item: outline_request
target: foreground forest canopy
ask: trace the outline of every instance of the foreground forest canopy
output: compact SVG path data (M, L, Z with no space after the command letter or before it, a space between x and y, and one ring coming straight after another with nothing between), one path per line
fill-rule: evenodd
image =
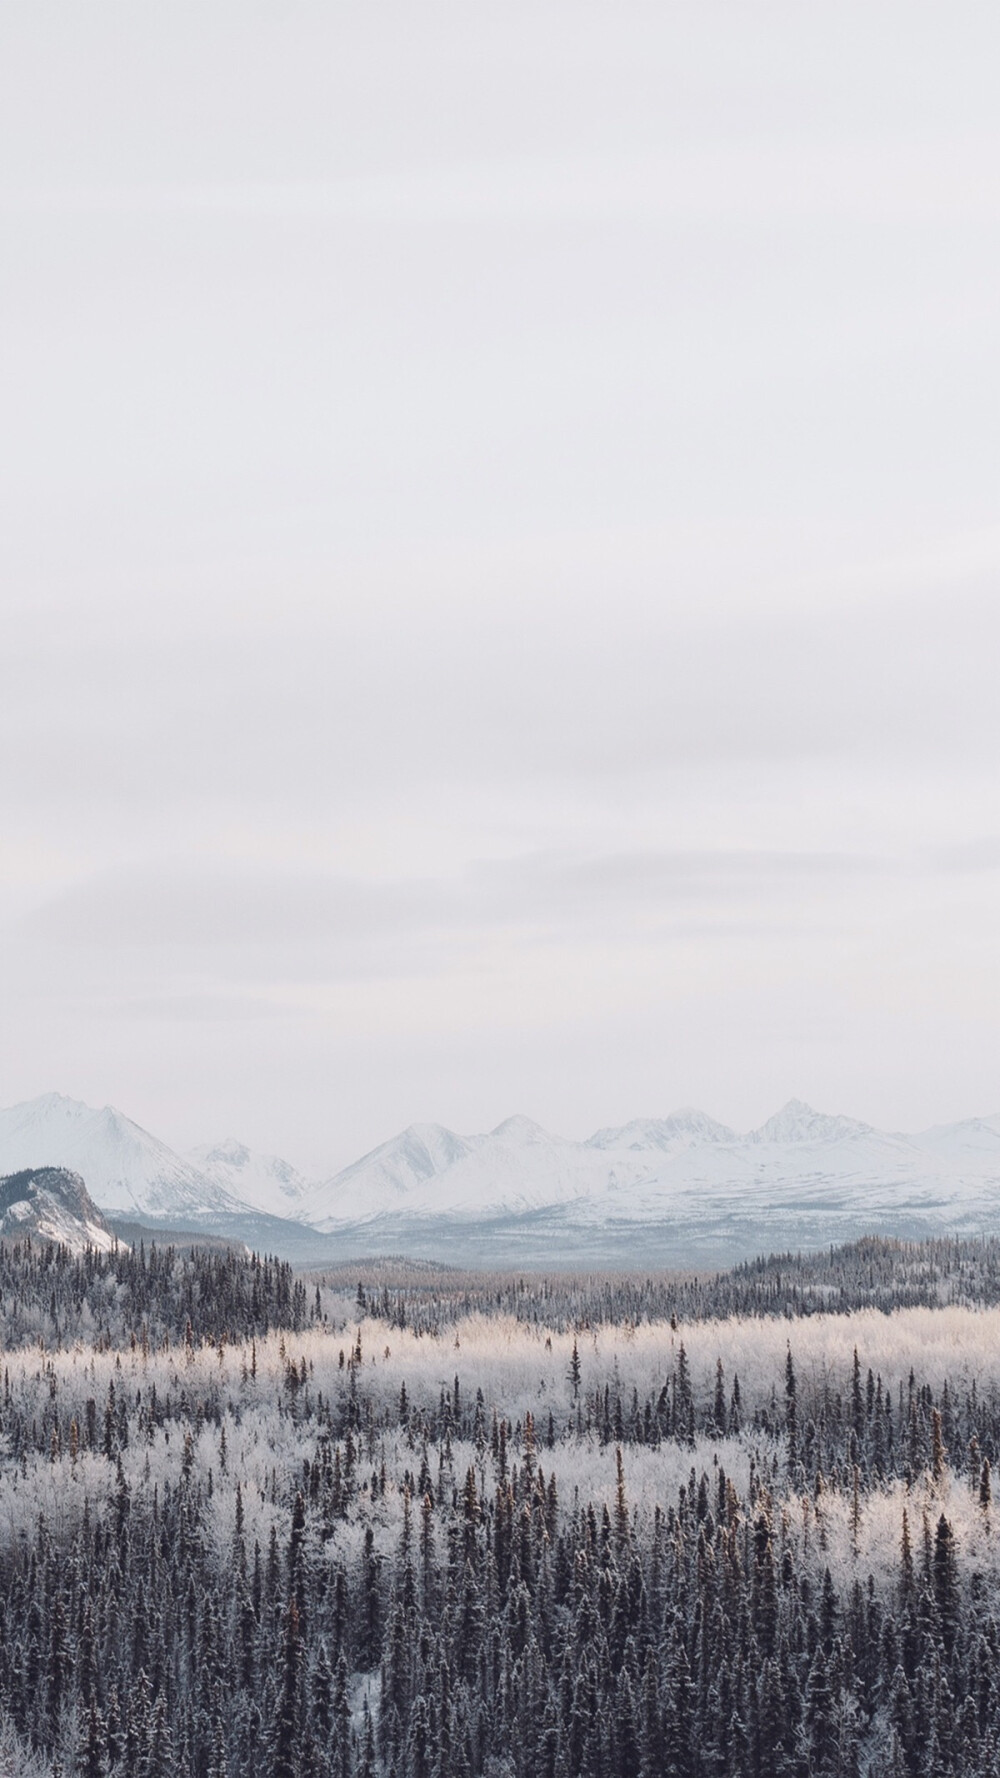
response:
M811 1259L773 1258L716 1278L503 1277L388 1264L303 1279L280 1262L154 1249L81 1256L31 1243L0 1248L0 1773L126 1778L673 1778L1000 1775L1000 1529L992 1479L1000 1445L1000 1248L995 1243L864 1244Z

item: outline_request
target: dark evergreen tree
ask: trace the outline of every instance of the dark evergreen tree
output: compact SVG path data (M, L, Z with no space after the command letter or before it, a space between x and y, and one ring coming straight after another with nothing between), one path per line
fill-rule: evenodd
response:
M302 1743L300 1718L303 1669L303 1651L297 1602L291 1597L284 1615L284 1625L281 1678L274 1724L271 1764L271 1778L299 1778Z

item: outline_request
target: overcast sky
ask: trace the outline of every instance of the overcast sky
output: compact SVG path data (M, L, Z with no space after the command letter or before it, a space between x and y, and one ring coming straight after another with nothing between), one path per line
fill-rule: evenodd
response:
M1000 1109L1000 107L1000 16L994 6L459 3L54 5L37 0L0 11L0 1103L52 1089L121 1108L177 1146L232 1133L312 1167L341 1164L416 1118L479 1130L519 1110L568 1135L691 1102L747 1128L792 1094L896 1128Z

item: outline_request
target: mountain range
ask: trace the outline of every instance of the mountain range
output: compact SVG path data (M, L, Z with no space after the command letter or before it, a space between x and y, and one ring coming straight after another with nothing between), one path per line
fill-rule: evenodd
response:
M308 1180L287 1162L230 1138L180 1155L113 1108L93 1109L56 1093L0 1111L0 1174L35 1167L66 1167L81 1175L97 1205L110 1216L217 1233L302 1259L394 1252L472 1263L715 1264L767 1250L811 1247L875 1232L903 1235L989 1232L1000 1227L1000 1116L972 1119L911 1135L883 1132L850 1117L827 1115L793 1099L760 1127L744 1135L691 1108L602 1130L582 1142L553 1135L525 1117L511 1117L486 1134L462 1136L438 1124L415 1124L326 1180Z

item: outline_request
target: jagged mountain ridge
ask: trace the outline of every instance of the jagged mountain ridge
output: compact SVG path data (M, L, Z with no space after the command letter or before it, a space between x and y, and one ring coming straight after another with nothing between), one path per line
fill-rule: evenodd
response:
M58 1242L75 1252L83 1252L88 1247L110 1252L115 1242L114 1233L94 1203L80 1175L62 1167L45 1167L36 1169L24 1169L0 1178L0 1238L7 1240L31 1237Z
M787 1247L811 1247L865 1233L979 1232L1000 1223L1000 1118L975 1118L912 1135L883 1132L852 1118L823 1114L795 1099L745 1136L692 1108L600 1129L584 1142L555 1136L528 1118L515 1115L483 1135L461 1135L437 1124L415 1124L326 1180L311 1184L287 1162L230 1139L182 1157L112 1108L94 1109L54 1094L0 1112L0 1172L50 1164L70 1167L84 1177L95 1201L107 1211L214 1232L277 1252L283 1243L300 1259L332 1249L491 1258L627 1263L694 1257L728 1258Z
M633 1149L650 1148L672 1151L680 1145L695 1146L704 1141L737 1141L738 1133L695 1108L684 1108L663 1119L633 1119L626 1126L598 1130L588 1141L588 1146L603 1148L628 1147Z
M793 1232L808 1218L831 1217L860 1230L902 1215L965 1223L1000 1208L1000 1120L978 1119L913 1136L882 1132L855 1119L818 1112L794 1099L757 1129L743 1135L692 1109L599 1131L582 1143L554 1137L526 1119L509 1119L487 1135L464 1137L432 1125L439 1163L431 1170L426 1126L413 1126L304 1196L298 1214L327 1232L366 1221L457 1219L469 1222L558 1211L560 1221L597 1231L602 1223L629 1224L680 1221L687 1226L748 1217L771 1219L776 1231L783 1217Z

